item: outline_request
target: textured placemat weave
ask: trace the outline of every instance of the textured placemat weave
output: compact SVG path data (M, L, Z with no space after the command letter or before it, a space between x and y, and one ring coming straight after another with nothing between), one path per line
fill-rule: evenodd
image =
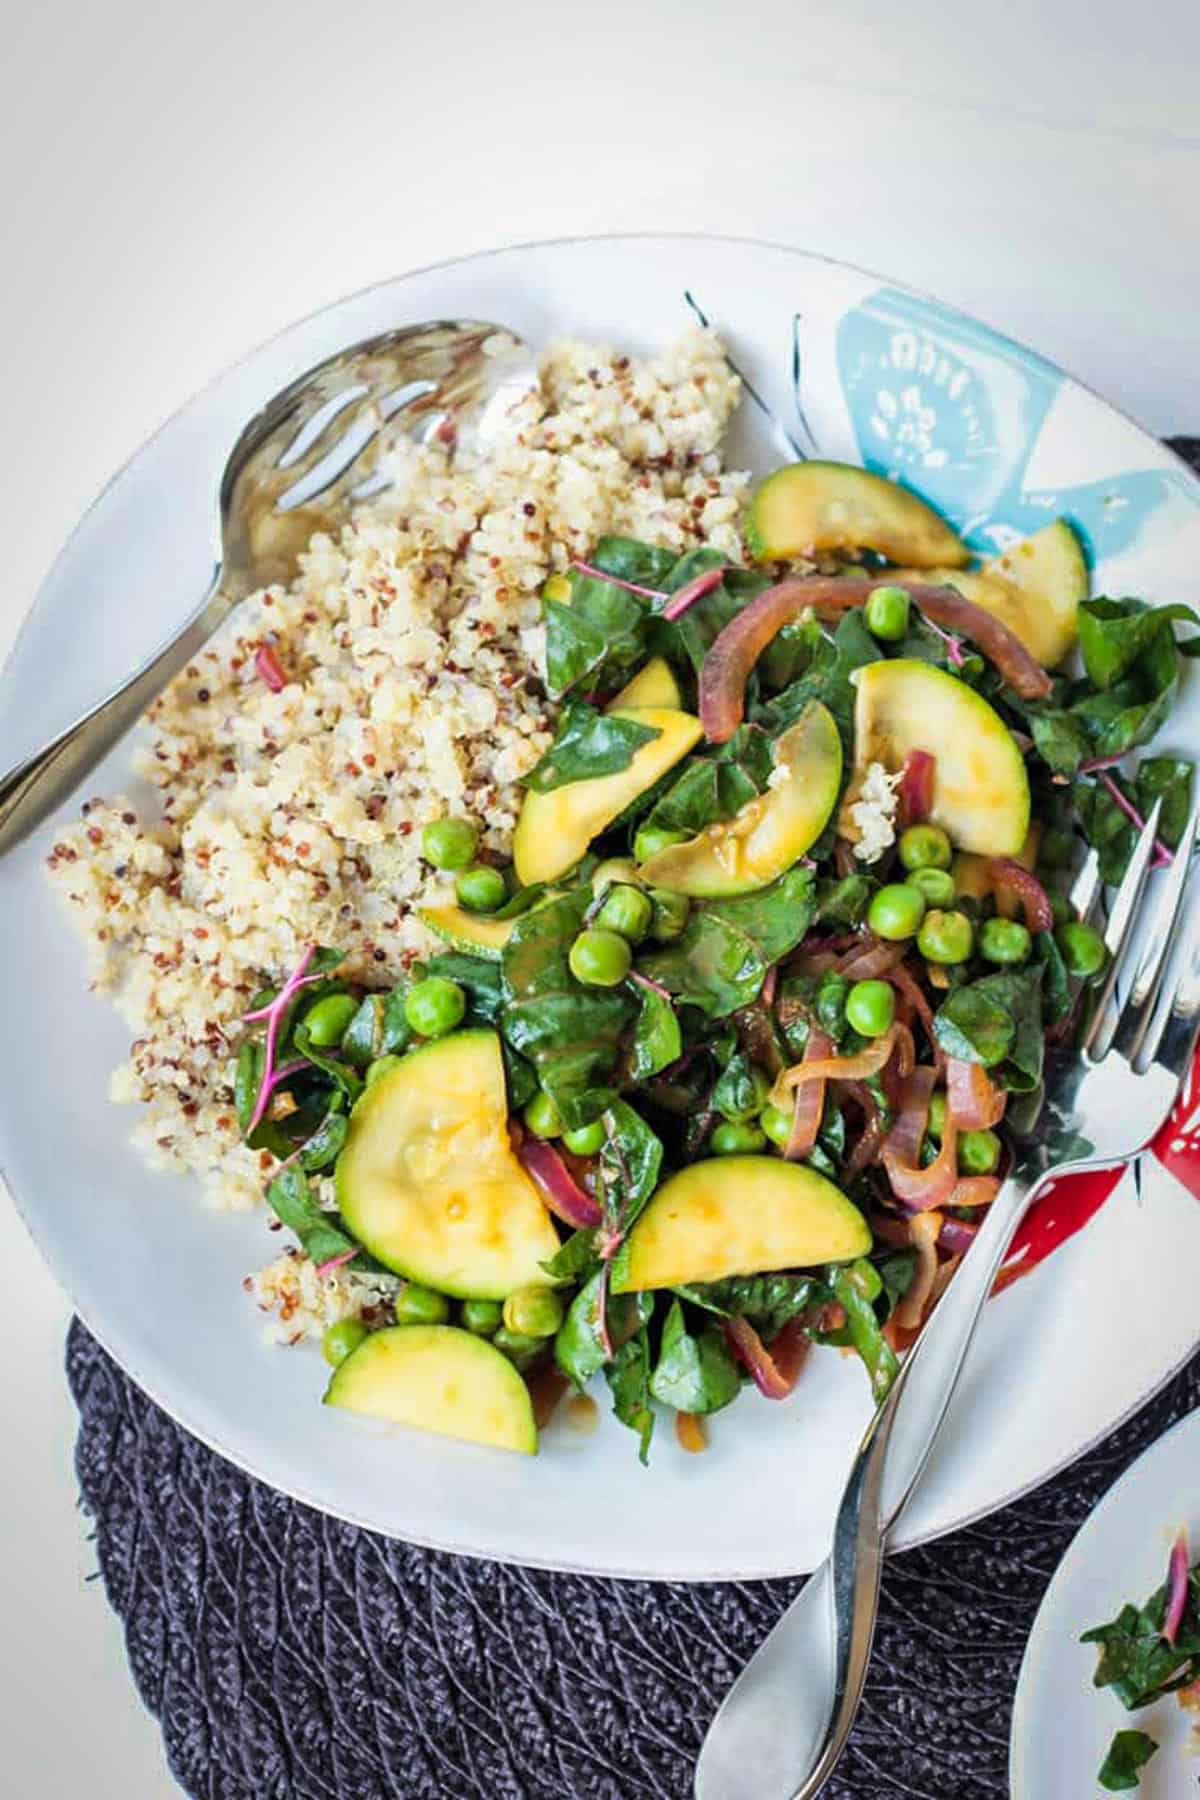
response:
M161 1722L170 1769L193 1800L686 1800L694 1758L717 1699L800 1586L799 1580L695 1587L562 1576L473 1561L388 1541L311 1511L260 1485L199 1444L142 1394L76 1321L69 1335L66 1366L81 1418L76 1464L107 1595L123 1622L133 1676L144 1702ZM1157 1397L1071 1471L978 1525L890 1561L885 1576L878 1645L864 1707L829 1800L1005 1800L1009 1717L1021 1653L1042 1594L1072 1535L1121 1470L1200 1399L1200 1356ZM1200 469L1200 438L1173 442Z

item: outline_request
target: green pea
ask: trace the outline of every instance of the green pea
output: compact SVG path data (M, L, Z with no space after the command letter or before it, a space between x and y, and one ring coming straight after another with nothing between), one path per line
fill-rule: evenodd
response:
M336 1367L355 1351L365 1340L368 1334L366 1326L357 1318L347 1317L329 1325L322 1335L322 1353L329 1366Z
M625 885L611 887L596 917L596 925L600 928L616 932L635 945L647 935L653 916L653 905L648 895L639 888Z
M652 905L651 935L658 942L669 942L679 937L686 927L690 913L690 901L687 896L663 889L650 889Z
M881 641L900 642L908 632L911 600L907 589L894 585L882 585L873 589L866 603L864 617L869 631Z
M1017 921L997 917L986 920L979 930L978 946L979 954L986 960L1000 965L1023 963L1031 953L1032 939L1028 927Z
M627 976L633 960L631 946L626 938L611 929L587 928L576 937L571 947L568 960L571 973L580 981L588 985L602 987L615 987Z
M476 1335L490 1337L501 1327L503 1312L501 1303L495 1300L465 1300L461 1307L461 1323L463 1328Z
M917 940L919 951L928 961L941 964L959 964L970 955L973 941L973 929L971 921L964 912L935 910L928 911L922 923Z
M438 1038L452 1031L461 1023L466 1011L466 997L464 989L457 983L444 977L431 976L414 983L405 1000L405 1018L414 1032L425 1038Z
M987 1129L975 1129L962 1132L957 1141L957 1156L959 1172L966 1175L988 1175L994 1172L1000 1160L1001 1141L994 1131Z
M405 1280L396 1297L394 1308L396 1323L400 1325L421 1324L444 1324L450 1317L450 1305L446 1296L432 1289L411 1281Z
M956 885L952 875L948 871L934 867L927 866L912 871L906 875L904 885L913 886L923 897L929 907L951 907L956 897Z
M468 910L479 913L490 913L502 906L508 897L507 886L503 875L499 870L486 865L477 864L463 870L456 878L455 885L456 896L461 906Z
M895 1017L895 993L890 984L879 979L865 979L857 982L852 986L846 999L845 1016L850 1026L863 1037L876 1038L887 1032Z
M673 845L687 841L688 834L680 831L674 831L661 827L643 826L636 833L634 843L634 855L638 863L643 863Z
M756 1153L764 1149L767 1141L766 1135L759 1125L743 1122L724 1121L712 1131L710 1142L713 1153L717 1155L746 1154Z
M423 857L438 870L451 871L465 868L474 858L478 840L478 828L469 821L457 818L443 818L429 823L423 828L421 846Z
M1038 861L1044 868L1052 870L1070 868L1075 859L1076 839L1069 831L1051 828L1043 833L1038 848Z
M598 898L615 884L619 883L637 886L638 880L637 864L630 858L610 857L598 863L592 875L591 882L593 896Z
M370 1086L399 1066L403 1059L399 1055L387 1054L372 1061L367 1070L365 1079L366 1087Z
M877 936L892 941L901 941L915 936L920 928L926 909L926 903L922 894L912 885L895 883L880 888L872 898L867 915L869 927Z
M338 1045L359 1008L359 1002L351 994L330 994L315 1002L303 1016L303 1026L311 1043L318 1049Z
M767 1104L759 1115L759 1126L769 1142L780 1148L786 1148L792 1131L793 1118L791 1113L773 1104Z
M552 1287L531 1285L517 1290L506 1299L503 1305L503 1325L505 1330L517 1336L535 1339L553 1336L563 1323L564 1311L562 1301Z
M948 870L952 860L952 847L947 834L940 827L930 824L916 824L905 830L899 839L899 857L905 869L911 871L927 868Z
M562 1135L563 1121L556 1103L548 1093L539 1090L527 1104L522 1115L524 1124L537 1137L550 1138Z
M562 1135L564 1147L574 1155L585 1157L597 1154L603 1146L605 1139L605 1131L602 1121L596 1120L582 1127L564 1131Z
M545 1338L534 1338L512 1332L502 1324L492 1338L492 1343L506 1355L519 1370L527 1366L545 1351L546 1345Z
M1067 969L1072 976L1086 978L1096 975L1104 968L1108 959L1108 953L1102 938L1093 928L1081 922L1074 921L1059 925L1055 932L1055 938Z
M927 1135L940 1141L945 1129L948 1106L946 1094L939 1090L931 1096L926 1129Z

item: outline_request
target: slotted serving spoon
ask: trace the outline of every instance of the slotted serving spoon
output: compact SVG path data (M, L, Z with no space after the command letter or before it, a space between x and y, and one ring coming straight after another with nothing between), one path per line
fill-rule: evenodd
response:
M299 555L315 531L333 527L349 505L375 496L388 486L387 451L401 432L422 441L487 444L508 414L538 383L534 354L514 333L492 323L466 320L422 323L375 336L334 355L283 388L243 429L227 460L218 492L220 559L200 608L124 684L50 742L0 777L0 856L62 804L245 598L264 586L292 579Z

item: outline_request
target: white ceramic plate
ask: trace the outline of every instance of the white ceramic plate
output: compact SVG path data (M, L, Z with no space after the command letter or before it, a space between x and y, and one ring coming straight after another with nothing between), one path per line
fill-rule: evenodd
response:
M646 237L567 242L498 252L415 273L338 303L257 350L178 413L111 482L64 548L13 653L0 690L0 767L19 756L112 685L196 602L214 563L213 498L227 450L243 422L282 384L343 345L400 323L458 314L507 322L536 345L562 333L613 339L639 352L663 344L689 320L685 288L716 323L778 423L747 402L728 454L764 471L799 446L900 471L986 549L1067 511L1091 542L1102 590L1191 599L1200 553L1200 488L1162 446L1048 364L961 315L865 273L781 248L734 240ZM89 1325L141 1385L196 1435L267 1482L329 1512L392 1534L464 1552L603 1573L694 1579L766 1576L809 1569L823 1556L848 1456L870 1410L861 1367L832 1354L815 1357L794 1399L781 1407L748 1396L719 1421L707 1456L687 1458L663 1430L648 1472L639 1466L629 1434L610 1420L590 1439L551 1430L536 1462L383 1429L320 1408L323 1370L316 1354L266 1349L239 1282L277 1248L261 1217L212 1216L185 1182L148 1174L124 1139L129 1119L106 1100L108 1075L128 1047L118 1018L85 988L83 952L46 888L40 865L52 828L0 867L0 956L10 1029L0 1039L0 1160L32 1232ZM1195 1267L1200 1266L1200 1208L1170 1177L1148 1170L1140 1204L1128 1180L1082 1236L991 1305L940 1452L900 1534L903 1543L948 1530L999 1505L1075 1457L1169 1376L1191 1348ZM97 794L129 783L121 752L86 785ZM1200 741L1195 706L1171 723L1173 742Z
M1142 1772L1139 1800L1196 1800L1200 1763L1188 1743L1197 1716L1180 1708L1172 1696L1136 1714L1127 1713L1112 1693L1092 1687L1098 1647L1078 1643L1081 1632L1113 1618L1127 1601L1139 1605L1164 1582L1170 1543L1181 1528L1186 1529L1194 1558L1200 1537L1200 1414L1192 1413L1156 1442L1116 1483L1076 1535L1043 1598L1023 1660L1014 1709L1010 1765L1012 1800L1064 1800L1065 1796L1100 1794L1095 1777L1117 1729L1143 1729L1159 1741L1159 1752Z

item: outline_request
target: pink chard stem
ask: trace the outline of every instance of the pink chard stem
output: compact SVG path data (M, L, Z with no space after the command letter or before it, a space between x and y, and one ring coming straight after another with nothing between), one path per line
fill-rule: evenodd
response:
M573 559L570 566L586 576L615 586L653 601L665 598L662 591L646 587L620 578L606 572L581 559Z
M297 967L267 1010L267 1030L262 1079L254 1110L247 1128L247 1136L258 1126L265 1112L275 1081L275 1058L279 1026L292 997L304 983L304 977L316 951L316 945L308 945Z
M1097 770L1100 781L1105 787L1116 804L1139 832L1145 829L1145 821L1137 809L1127 799L1116 782L1104 769ZM1169 867L1173 859L1170 851L1160 838L1155 839L1152 866L1156 868Z

